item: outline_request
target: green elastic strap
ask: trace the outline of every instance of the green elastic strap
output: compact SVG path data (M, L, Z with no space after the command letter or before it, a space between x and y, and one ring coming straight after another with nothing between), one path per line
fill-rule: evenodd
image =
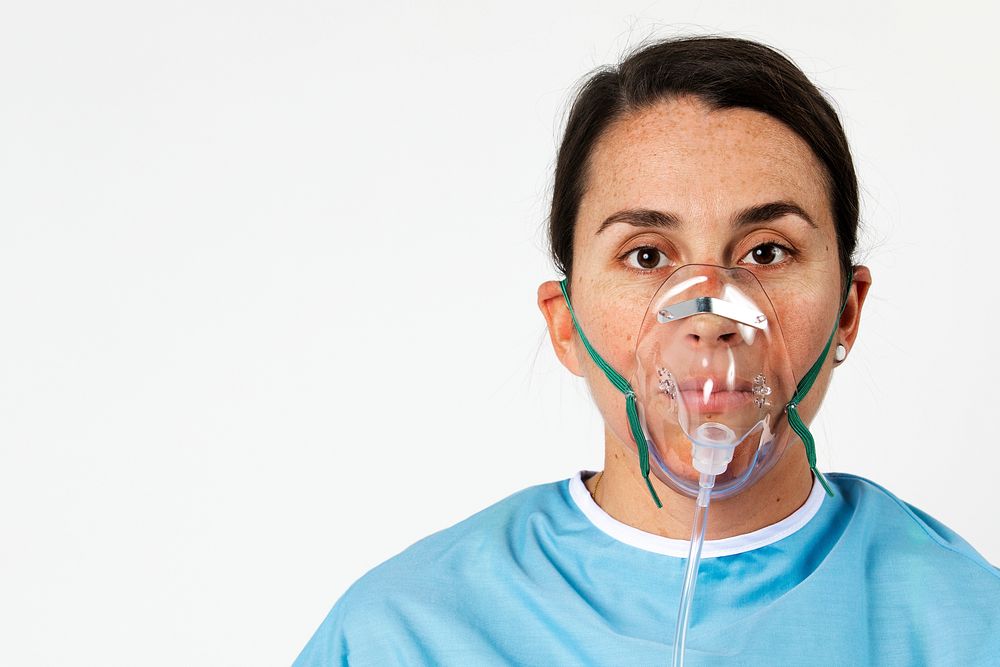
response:
M610 382L626 396L626 410L631 432L637 444L641 472L650 494L658 508L662 508L662 504L649 478L650 472L649 454L648 445L640 424L636 403L635 394L629 382L604 360L593 348L584 334L577 321L567 293L566 279L560 280L560 286L575 327L588 353L598 367L603 371Z
M829 351L847 301L852 280L848 282L845 290L835 326L820 356L798 384L796 392L786 407L789 424L793 430L800 438L805 448L808 462L811 470L830 497L834 496L832 489L825 477L816 467L816 455L814 438L798 413L798 406L812 386L820 371Z

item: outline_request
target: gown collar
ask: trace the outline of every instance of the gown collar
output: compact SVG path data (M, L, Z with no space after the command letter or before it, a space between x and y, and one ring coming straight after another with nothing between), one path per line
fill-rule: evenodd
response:
M643 550L674 557L687 558L689 551L689 540L669 538L640 530L619 521L608 514L595 502L584 484L584 479L596 473L584 470L569 479L570 496L578 508L593 525L615 540ZM818 513L826 494L818 479L814 477L811 491L804 504L784 519L749 533L713 540L704 540L701 558L710 558L738 554L768 545L787 537L806 525Z

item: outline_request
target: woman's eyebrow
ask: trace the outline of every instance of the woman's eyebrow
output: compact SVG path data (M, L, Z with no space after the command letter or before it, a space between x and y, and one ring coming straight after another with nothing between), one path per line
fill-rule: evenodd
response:
M751 206L740 211L731 219L731 226L735 228L756 223L767 222L788 215L795 215L801 218L813 229L818 229L817 225L801 206L792 201L783 200Z
M815 230L819 228L801 206L792 201L785 200L765 203L751 206L737 212L730 221L733 228L769 221L788 215L797 215ZM608 216L601 224L595 233L597 235L613 224L624 223L639 227L646 227L676 229L683 224L682 219L674 213L649 209L626 209Z

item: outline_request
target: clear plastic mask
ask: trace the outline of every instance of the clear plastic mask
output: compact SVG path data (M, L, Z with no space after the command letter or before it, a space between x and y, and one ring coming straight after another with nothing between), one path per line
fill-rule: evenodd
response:
M779 460L793 435L784 409L796 392L796 382L774 308L762 285L749 269L692 264L679 267L658 289L648 305L636 341L636 371L630 382L635 392L640 424L646 437L652 473L669 487L690 496L698 496L700 473L715 474L714 498L723 498L743 490L762 477ZM621 441L636 444L628 433L620 433Z

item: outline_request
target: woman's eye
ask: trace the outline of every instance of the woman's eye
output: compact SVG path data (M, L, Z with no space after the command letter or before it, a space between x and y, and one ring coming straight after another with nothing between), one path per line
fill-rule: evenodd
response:
M626 256L626 260L629 266L635 269L643 271L651 271L668 265L669 263L664 253L654 247L648 246L643 246L630 251Z
M768 242L759 245L752 249L743 259L751 258L750 264L765 265L771 265L781 263L790 256L790 252L788 248L776 243Z

